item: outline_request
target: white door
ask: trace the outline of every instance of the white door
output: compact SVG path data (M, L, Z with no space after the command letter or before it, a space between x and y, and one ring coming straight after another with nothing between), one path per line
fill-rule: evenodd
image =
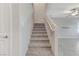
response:
M8 3L0 3L0 56L3 55L1 56L9 55L10 51L10 8Z

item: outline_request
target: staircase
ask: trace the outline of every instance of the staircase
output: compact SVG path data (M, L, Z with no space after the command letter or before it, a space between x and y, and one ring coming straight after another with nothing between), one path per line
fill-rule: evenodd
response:
M29 47L26 55L29 56L53 56L51 49L51 48L48 37L46 30L45 25L44 23L34 23L32 34Z

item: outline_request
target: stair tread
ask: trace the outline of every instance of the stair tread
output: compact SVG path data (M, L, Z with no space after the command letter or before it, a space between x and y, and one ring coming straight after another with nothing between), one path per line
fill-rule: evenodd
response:
M32 37L31 40L49 40L49 39L44 37L40 38L38 38Z
M42 32L46 32L46 30L39 30L39 32L42 31ZM33 31L35 31L34 29ZM37 30L37 32L38 32L38 31Z
M34 24L34 26L40 26L38 25L42 26L45 26L45 24Z
M30 47L50 47L49 40L39 40L41 41L37 40L31 40L30 43Z
M46 32L46 29L45 31L39 30L41 31L32 31L35 32Z
M45 26L45 24L43 23L35 23L34 26L38 26L41 25Z
M32 32L32 34L47 34L47 32Z
M49 36L46 34L31 34L34 36Z
M35 26L32 28L45 28L45 26Z
M27 55L32 56L53 56L52 51L51 53L51 48L29 48L28 53Z
M37 26L33 26L36 27L45 27L45 25L35 25Z
M32 37L37 37L35 38L42 37L47 37L48 39L48 36L35 36L37 35L33 36L32 34Z
M48 33L45 31L32 31L33 34L34 32L37 33L35 32L40 33Z
M46 29L33 29L33 31L46 31Z
M45 27L33 27L33 29L45 29Z
M47 35L47 33L32 33L32 35Z

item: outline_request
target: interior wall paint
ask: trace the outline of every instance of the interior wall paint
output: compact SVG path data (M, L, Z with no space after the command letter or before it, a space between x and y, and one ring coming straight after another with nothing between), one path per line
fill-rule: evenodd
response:
M52 19L49 17L48 17L51 22L53 23L54 22L56 26L55 29L56 27L56 37L61 38L79 38L78 27L78 22L79 22L78 18L70 18L72 17L68 18L62 18L64 17L60 18L56 18ZM64 27L69 27L66 29L62 28Z
M33 23L32 15L34 14L32 14L33 12L32 4L19 4L19 9L20 7L19 11L20 25L20 55L23 55L23 57L26 53L28 49L29 42L31 38L32 29Z
M18 56L19 54L19 31L20 33L19 28L19 4L15 3L13 4L11 4L11 6L12 10L11 8L12 12L11 10L12 18L12 49L11 47L12 51L12 56Z
M7 35L8 37L9 38L4 38L0 37L0 56L3 55L8 56L6 55L10 55L10 44L11 36L10 38L11 33L10 28L11 28L10 23L10 16L9 18L10 14L10 10L9 5L10 4L0 3L0 36L4 36Z
M34 20L36 23L40 23L38 22L43 23L44 23L45 11L45 5L47 4L43 3L37 3L39 4L35 3L33 4L34 8Z
M11 5L11 10L12 24L12 34L13 32L12 37L12 49L11 47L12 51L12 56L24 56L26 54L28 47L29 41L31 37L32 25L33 24L32 17L32 11L33 13L32 5L30 2L29 4L23 3L14 3L12 4Z

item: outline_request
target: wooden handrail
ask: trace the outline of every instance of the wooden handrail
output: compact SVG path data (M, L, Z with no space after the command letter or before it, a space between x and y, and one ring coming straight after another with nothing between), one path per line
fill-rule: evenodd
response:
M47 11L47 3L45 7L45 13L46 11L45 16L45 20L46 22L49 26L51 30L51 31L55 31L55 26L54 22L51 22L48 18L47 13L46 15Z
M55 31L55 24L53 23L49 20L48 19L47 17L46 21L49 26L51 30L51 31Z

